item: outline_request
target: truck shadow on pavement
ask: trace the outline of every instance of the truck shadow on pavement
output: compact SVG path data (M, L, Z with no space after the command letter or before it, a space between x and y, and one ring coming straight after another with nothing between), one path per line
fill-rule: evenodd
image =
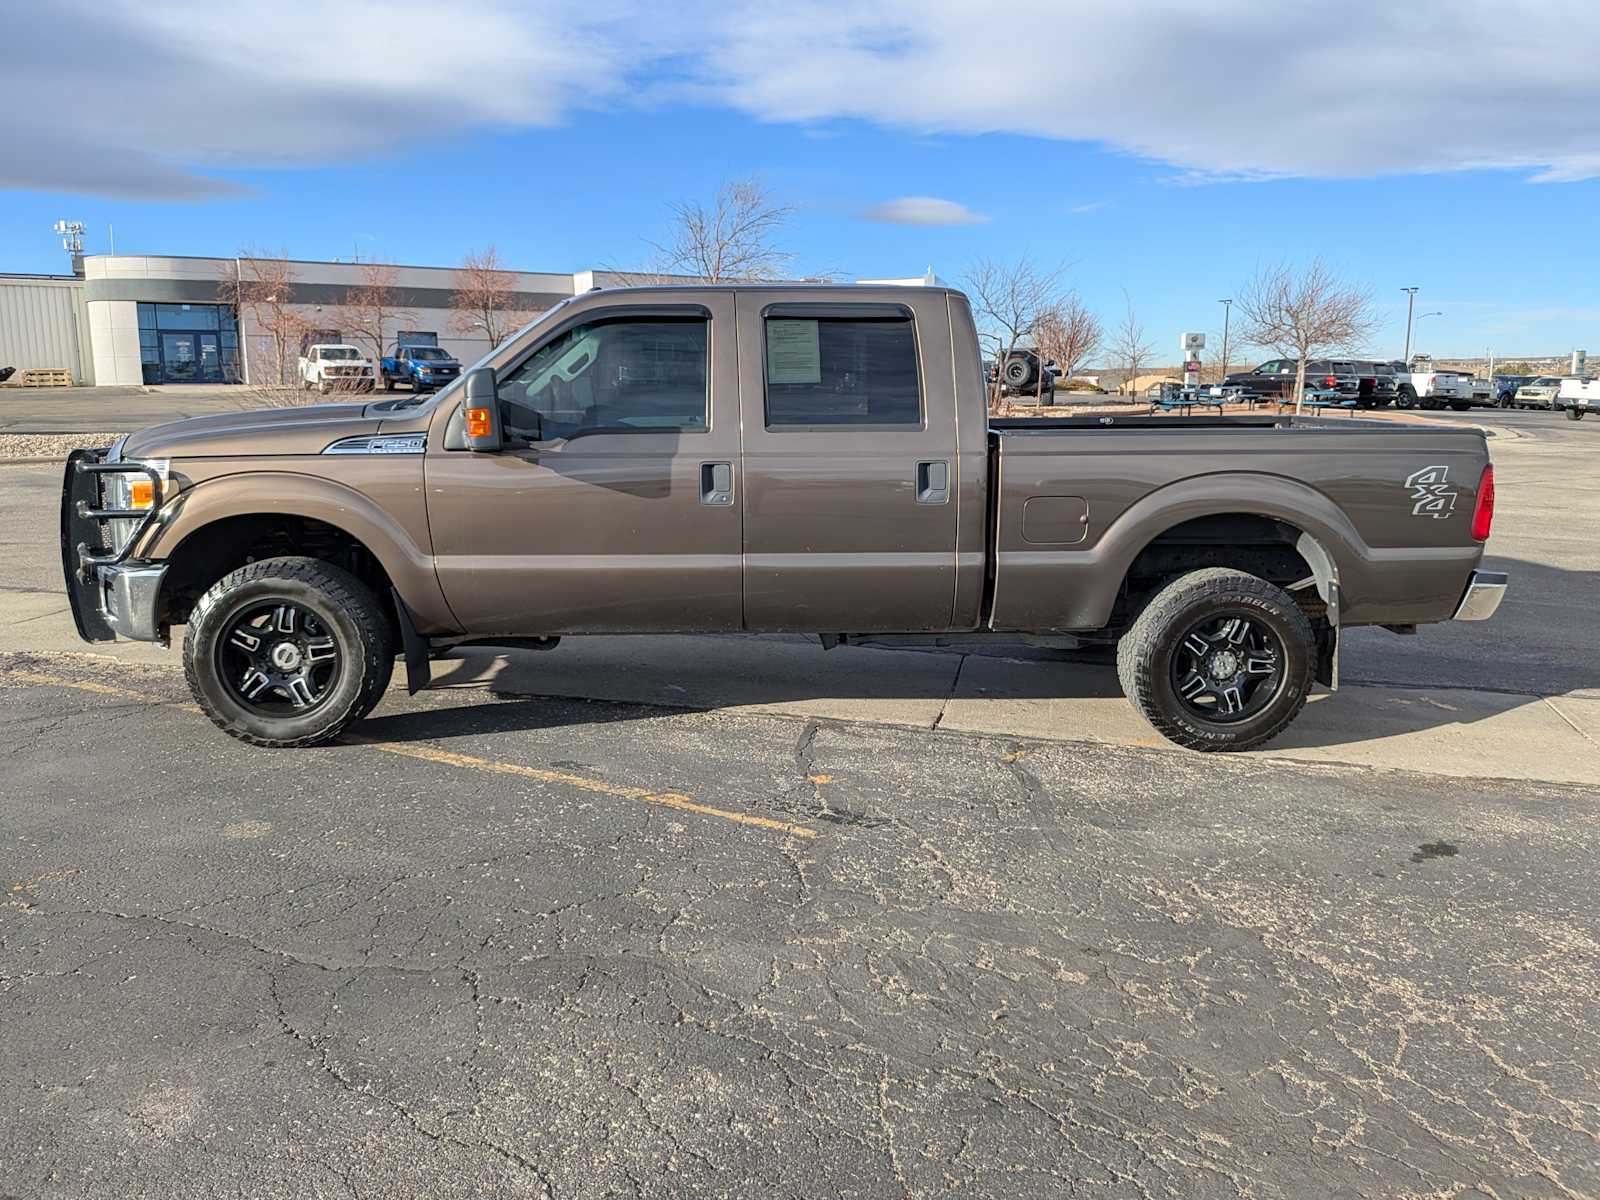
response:
M798 636L576 637L549 653L476 648L436 661L427 699L394 702L360 727L364 734L400 741L431 740L625 721L645 721L684 711L766 713L1040 739L1166 745L1124 699L1108 653L1101 651L1053 651L1021 646L963 653L845 647L828 652ZM1567 736L1567 721L1541 699L1520 692L1486 690L1455 682L1364 682L1347 678L1340 692L1315 694L1295 723L1264 750L1316 749L1405 738L1489 720L1509 737ZM488 693L494 701L474 704L467 697ZM1360 634L1397 640L1391 633L1362 630ZM1592 668L1569 677L1592 679Z

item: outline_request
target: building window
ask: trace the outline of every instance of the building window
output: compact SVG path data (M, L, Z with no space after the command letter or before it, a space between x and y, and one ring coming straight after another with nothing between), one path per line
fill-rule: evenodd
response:
M157 328L161 330L189 331L216 330L219 326L217 310L219 306L212 304L158 304L156 308Z

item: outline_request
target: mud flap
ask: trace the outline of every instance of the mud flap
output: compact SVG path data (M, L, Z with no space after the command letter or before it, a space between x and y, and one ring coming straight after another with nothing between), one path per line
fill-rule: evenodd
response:
M401 635L406 671L408 694L413 695L429 686L431 682L431 671L428 641L417 632L407 607L397 592L391 589Z
M1339 690L1339 663L1338 648L1339 630L1334 626L1319 622L1316 628L1317 644L1317 658L1315 670L1316 681L1333 690Z

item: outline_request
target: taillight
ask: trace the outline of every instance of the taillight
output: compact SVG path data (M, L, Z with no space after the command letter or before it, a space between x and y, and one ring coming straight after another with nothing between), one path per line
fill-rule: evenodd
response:
M1337 380L1336 376L1329 374L1325 380L1325 388L1332 389L1336 386Z
M1495 487L1493 466L1490 464L1485 466L1480 479L1472 522L1471 535L1473 539L1481 542L1486 541L1490 534L1494 512Z

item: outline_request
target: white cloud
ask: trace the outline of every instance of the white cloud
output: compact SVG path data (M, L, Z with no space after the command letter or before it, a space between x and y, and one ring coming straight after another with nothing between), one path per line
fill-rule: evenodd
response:
M643 0L457 0L445 10L425 0L100 0L56 0L46 21L33 0L0 0L8 54L0 80L0 185L175 199L228 194L216 170L323 165L441 143L474 130L560 123L576 109L695 101L739 110L764 121L807 123L854 119L915 133L1007 133L1085 142L1168 165L1178 183L1514 168L1550 184L1600 177L1600 79L1590 51L1600 39L1600 5L1590 0L1411 0L1349 0L1337 9L1267 0L1155 0L1112 6L1093 0L1011 0L976 11L967 0L793 0L780 7L753 0L689 3L669 14ZM995 41L994 29L1027 33Z
M1069 207L1066 212L1075 215L1085 215L1102 210L1107 207L1108 202L1103 200L1084 203Z
M424 0L317 2L313 0L56 0L47 21L33 0L0 0L0 25L7 33L7 57L0 79L0 186L84 192L152 200L208 199L241 190L210 173L219 170L313 166L363 160L416 146L433 147L470 129L554 124L578 105L611 101L624 89L632 48L616 16L567 0L525 7L490 0L463 0L446 10Z
M986 222L988 218L955 201L931 197L903 197L874 205L863 211L861 217L871 221L895 224L927 226L970 225Z
M1591 48L1600 36L1600 6L1589 0L1510 0L1497 4L1436 0L1354 0L1340 6L1280 4L1269 0L1157 0L1112 6L1093 0L1019 0L985 14L986 29L1039 31L1039 36L977 39L972 8L965 0L818 0L812 3L737 8L716 32L707 64L729 102L771 121L854 117L920 132L1006 132L1093 142L1174 166L1193 179L1336 177L1500 167L1526 169L1552 181L1600 176L1600 73L1594 72Z

